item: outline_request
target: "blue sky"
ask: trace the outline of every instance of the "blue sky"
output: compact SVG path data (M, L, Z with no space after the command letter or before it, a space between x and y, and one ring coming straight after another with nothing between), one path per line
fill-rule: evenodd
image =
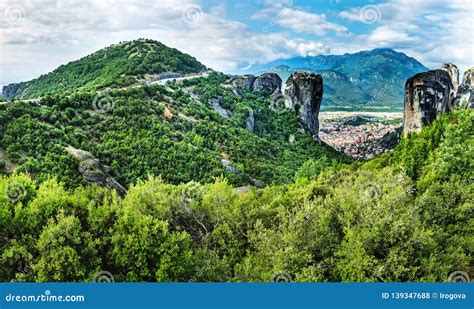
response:
M349 53L381 47L392 48L412 56L431 68L440 67L443 62L456 63L462 71L474 65L474 31L473 27L474 1L468 0L443 1L437 0L410 1L404 0L363 1L359 0L322 0L318 1L298 0L244 0L228 1L206 0L14 0L0 2L0 30L0 84L28 80L50 71L60 65L79 58L111 44L143 37L155 39L192 55L211 68L230 73L277 59L322 54L338 54Z

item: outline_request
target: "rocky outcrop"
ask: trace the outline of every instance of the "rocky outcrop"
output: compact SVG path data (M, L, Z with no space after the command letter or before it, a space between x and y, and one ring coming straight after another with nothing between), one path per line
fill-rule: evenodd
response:
M460 86L458 87L456 97L452 105L455 107L459 106L464 107L474 108L474 67L473 67L465 71L464 75L463 80Z
M215 111L223 117L227 119L229 119L232 115L232 113L228 110L224 108L221 106L222 100L221 98L213 98L209 100L209 103L214 110Z
M66 149L68 152L74 159L78 165L78 170L88 184L97 184L100 186L115 190L120 195L118 196L124 197L126 193L126 189L112 176L109 174L110 170L107 166L100 164L99 160L94 157L91 153L83 150L77 149L69 145Z
M255 123L254 112L250 107L248 110L248 114L246 120L246 130L253 132Z
M405 137L408 133L415 132L419 132L422 126L429 124L439 115L444 113L449 110L449 105L452 98L452 84L450 74L443 70L434 70L417 74L406 81L405 88L404 110L403 131Z
M456 95L459 84L459 71L456 65L451 63L446 63L442 65L442 70L445 70L449 75L450 76L453 88L452 89L452 96L454 96Z
M323 81L320 75L304 73L293 73L288 79L286 83L285 94L285 107L298 113L299 118L306 132L310 133L315 140L319 140L318 130L319 132L319 122L318 117L323 94Z
M283 96L281 91L278 87L278 89L275 89L275 90L271 95L270 97L273 102L274 100L274 102L279 100L279 99L283 98Z
M11 99L15 97L20 89L22 85L22 83L13 83L2 87L2 95L4 98Z
M470 87L474 87L474 67L471 67L471 68L465 71L464 74L462 84L466 84L472 86Z
M232 163L228 160L223 158L221 161L222 164L226 170L226 171L235 175L238 175L240 173L238 169L232 165Z
M256 78L255 76L251 75L238 75L240 76L236 76L232 81L232 85L239 89L245 90L248 91L252 90L252 87Z
M266 92L270 94L274 93L277 89L281 89L282 81L278 74L274 73L264 73L256 78L254 82L252 87L253 91L262 91Z
M280 91L282 83L281 78L275 73L265 73L257 77L250 75L245 75L237 76L233 77L230 81L231 89L236 95L242 96L242 91L263 91L271 94L278 90Z

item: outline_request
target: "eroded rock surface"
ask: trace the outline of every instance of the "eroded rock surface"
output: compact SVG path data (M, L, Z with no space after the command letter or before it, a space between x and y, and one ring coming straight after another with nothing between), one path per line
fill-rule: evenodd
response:
M213 109L223 117L227 119L229 119L232 115L232 113L228 110L224 108L221 106L222 100L221 98L213 98L209 100L209 103Z
M240 89L248 91L252 90L252 87L256 78L255 76L251 75L239 75L234 78L231 83L232 83L232 85Z
M301 122L305 130L312 135L315 140L319 140L318 130L319 132L319 123L318 119L320 107L323 95L323 81L321 76L313 73L310 74L306 73L295 73L290 76L286 82L285 95L285 107L296 112L297 112Z
M122 197L124 197L126 193L126 189L112 176L109 174L110 170L107 166L100 164L99 160L94 157L90 152L75 148L69 145L66 149L72 156L78 164L78 170L88 184L97 184L103 187L116 190L117 193Z
M419 132L422 126L429 124L439 115L444 113L449 110L449 106L452 98L452 84L450 74L444 70L433 70L426 72L420 73L408 79L405 85L404 114L403 129L403 135L413 132Z
M280 91L282 83L281 78L275 73L265 73L257 77L252 75L242 75L236 76L230 81L231 89L235 94L240 96L242 95L241 91L263 91L267 92L271 94L278 90Z
M471 68L465 71L464 74L462 84L466 84L471 86L474 87L474 67L471 67Z
M449 75L450 76L453 88L452 89L452 95L455 96L457 92L457 90L459 86L459 71L456 65L451 63L444 63L442 66L442 70L445 70Z
M20 89L22 85L21 83L13 83L2 87L2 95L4 98L11 99L15 97Z
M464 75L463 80L460 86L458 87L456 97L454 101L453 105L465 107L474 108L474 67L473 67L465 71Z
M252 87L253 91L264 91L271 94L278 89L281 89L282 81L278 74L274 73L264 73L256 78L254 82Z
M255 123L254 112L253 110L249 108L248 110L248 114L246 120L246 130L253 132Z

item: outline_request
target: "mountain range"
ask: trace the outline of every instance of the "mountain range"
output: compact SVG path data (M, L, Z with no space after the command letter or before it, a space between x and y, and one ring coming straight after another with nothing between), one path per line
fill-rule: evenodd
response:
M251 73L275 72L285 81L294 71L320 74L324 81L324 97L321 110L330 110L402 111L403 107L403 89L405 81L416 73L430 70L415 59L399 52L387 48L341 55L320 55L312 57L298 57L287 59L280 59L251 68ZM113 45L80 59L61 66L49 73L27 82L15 83L3 87L3 97L8 99L17 98L33 98L50 93L56 93L84 89L101 89L111 87L125 87L141 82L152 80L161 74L171 73L181 75L197 73L207 70L206 66L191 56L150 39L142 39Z
M275 72L285 81L293 72L306 72L319 74L323 77L324 85L324 98L322 104L322 109L331 110L392 110L403 110L403 89L405 81L416 73L430 70L415 59L404 54L390 49L383 48L342 55L320 55L312 57L298 57L287 59L281 59L257 66L250 71L254 73Z

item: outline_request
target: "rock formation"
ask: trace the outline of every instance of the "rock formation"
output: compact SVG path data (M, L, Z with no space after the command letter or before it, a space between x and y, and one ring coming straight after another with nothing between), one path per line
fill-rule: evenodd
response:
M246 120L246 130L253 132L255 123L254 112L250 107L248 110L248 114Z
M278 74L274 73L264 73L256 78L254 82L252 87L253 91L264 91L271 94L278 89L281 89L282 81Z
M404 114L403 127L403 135L405 136L411 132L416 132L420 131L422 126L429 124L439 115L448 111L450 102L452 98L452 84L450 74L444 70L434 70L426 72L420 73L408 79L405 85Z
M252 90L252 87L256 77L252 75L239 75L241 76L236 76L232 81L232 85L240 89L248 91Z
M77 149L69 145L66 149L76 161L78 165L78 170L88 184L97 184L103 187L116 190L120 197L124 197L126 193L126 189L112 176L109 174L110 170L107 166L100 164L99 160L94 157L91 153L83 150Z
M229 119L232 115L232 113L228 110L224 108L221 106L222 100L222 98L213 98L209 100L209 103L213 109L223 117L227 119Z
M449 75L450 76L453 87L452 90L452 96L454 96L456 95L459 84L459 71L456 65L451 63L444 63L442 66L442 70L445 70Z
M285 107L293 111L297 112L305 131L311 134L315 140L319 140L318 130L319 132L319 122L318 117L323 94L323 81L320 75L304 73L295 73L290 76L286 82L285 97Z
M238 169L234 166L232 164L228 159L224 159L225 158L221 159L221 161L222 164L226 170L227 171L235 175L238 175L240 173Z
M243 75L234 77L230 82L231 84L231 89L235 94L240 96L242 95L241 90L248 91L264 91L270 93L274 93L277 89L281 89L282 81L280 77L275 73L265 73L257 77L250 75Z
M462 84L466 84L471 86L474 87L474 67L471 67L471 68L465 71L464 74Z
M2 87L2 95L4 98L11 99L15 97L20 89L22 85L21 83L13 83Z
M456 96L452 105L455 107L461 106L464 107L474 108L474 67L468 69L464 74L463 80L461 84L458 88Z

